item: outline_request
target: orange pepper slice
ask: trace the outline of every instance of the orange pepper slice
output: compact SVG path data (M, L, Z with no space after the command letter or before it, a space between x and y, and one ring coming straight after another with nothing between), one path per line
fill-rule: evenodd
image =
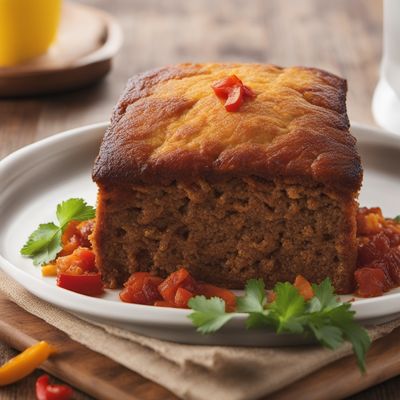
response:
M56 352L55 347L44 341L38 342L7 362L2 366L0 368L0 386L3 386L11 384L25 377L31 373L45 361L52 354Z

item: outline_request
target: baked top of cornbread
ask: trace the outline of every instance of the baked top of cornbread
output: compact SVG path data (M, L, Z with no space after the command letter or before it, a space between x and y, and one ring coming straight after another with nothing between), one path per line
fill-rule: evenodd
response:
M177 180L193 180L199 178L215 179L251 175L269 179L279 178L323 184L340 192L355 193L359 190L362 178L362 170L354 139L350 134L345 102L347 85L345 80L322 70L302 67L283 68L271 65L251 64L183 64L157 69L131 78L113 113L110 126L105 135L93 171L93 179L99 183L167 183ZM237 112L227 112L222 101L214 94L212 83L234 74L256 93L256 97L244 101Z

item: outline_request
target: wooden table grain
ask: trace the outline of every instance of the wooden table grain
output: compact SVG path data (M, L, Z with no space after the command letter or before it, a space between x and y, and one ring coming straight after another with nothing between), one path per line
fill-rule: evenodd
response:
M263 62L281 65L305 65L323 68L347 78L349 86L348 99L348 112L351 120L367 124L374 124L371 113L371 98L378 76L382 36L382 4L379 0L192 0L82 0L81 2L106 10L118 18L124 33L124 43L120 52L115 59L112 73L100 83L82 90L58 95L33 98L0 100L0 158L23 146L58 132L68 129L109 119L111 110L130 75L151 68L182 61L218 61ZM397 399L400 387L400 378L395 378L355 396L351 399L388 400ZM38 372L19 383L0 390L0 399L34 399L34 381ZM0 343L0 363L14 354L13 350ZM86 395L77 393L76 399L89 399Z

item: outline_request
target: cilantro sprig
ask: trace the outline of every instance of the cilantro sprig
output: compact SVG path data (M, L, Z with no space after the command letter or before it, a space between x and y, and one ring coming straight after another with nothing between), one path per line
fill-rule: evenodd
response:
M41 265L49 262L55 259L57 254L62 249L61 240L62 233L69 222L73 220L82 221L95 218L95 209L87 204L83 199L77 198L72 198L57 205L56 214L59 225L57 225L52 222L44 224L40 224L38 228L30 235L27 241L20 251L21 254L27 257L32 258L35 265Z
M370 346L370 339L367 333L354 319L355 312L351 310L350 303L342 303L334 293L334 288L327 277L320 285L313 285L314 297L307 301L300 294L296 287L288 282L276 284L274 291L276 296L273 302L267 304L264 282L260 279L252 279L247 282L244 297L237 297L237 312L225 313L225 301L216 297L207 300L204 296L196 296L189 300L189 307L194 311L188 316L199 332L204 334L215 332L235 316L244 313L248 314L246 321L246 327L250 329L268 327L274 329L276 333L289 333L306 335L313 337L322 345L330 349L336 349L346 341L351 343L356 356L358 365L361 371L365 372L365 356Z

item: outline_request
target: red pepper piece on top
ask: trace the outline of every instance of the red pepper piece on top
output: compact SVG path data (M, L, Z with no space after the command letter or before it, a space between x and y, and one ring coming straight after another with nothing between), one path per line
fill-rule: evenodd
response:
M243 84L241 80L235 75L231 75L216 82L212 84L212 87L216 95L221 98L225 100L227 99L232 88L238 86L243 86Z
M229 112L233 112L237 111L242 104L244 100L244 93L243 86L236 86L231 89L229 93L228 97L225 103L225 109Z
M225 109L229 112L233 112L237 111L243 103L246 98L254 98L256 95L254 91L249 87L243 84L243 83L236 75L232 75L215 82L211 86L217 96L225 101Z

